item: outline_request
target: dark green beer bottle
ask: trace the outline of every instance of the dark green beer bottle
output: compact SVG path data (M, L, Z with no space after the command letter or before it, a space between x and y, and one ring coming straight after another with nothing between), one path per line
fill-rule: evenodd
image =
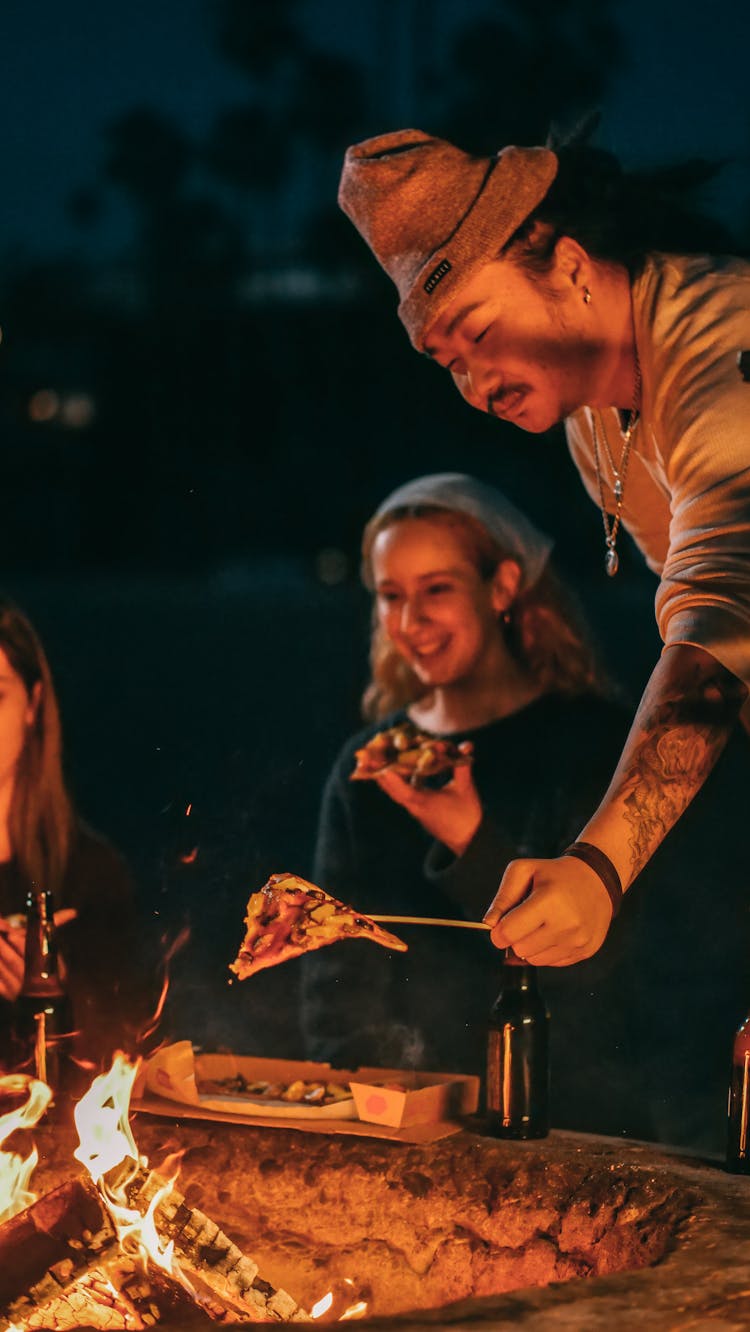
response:
M539 989L536 968L519 960L508 950L503 967L502 987L490 1013L488 1028L486 1093L486 1130L491 1136L513 1139L543 1138L549 1132L549 1014Z
M59 1092L71 1038L72 1019L69 1001L60 976L51 893L43 890L32 890L28 892L24 976L20 992L15 1002L13 1020L15 1047L15 1063L18 1070L29 1073Z
M728 1107L727 1169L737 1174L750 1174L750 1014L737 1030L734 1041Z

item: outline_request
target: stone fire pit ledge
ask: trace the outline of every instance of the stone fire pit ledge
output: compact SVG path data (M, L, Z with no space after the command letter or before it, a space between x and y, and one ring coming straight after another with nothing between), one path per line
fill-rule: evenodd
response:
M190 1203L203 1209L256 1262L268 1281L286 1290L306 1309L347 1276L370 1302L369 1329L443 1327L455 1329L508 1328L539 1332L579 1332L646 1327L652 1332L750 1328L750 1178L731 1177L718 1166L649 1145L557 1131L541 1142L505 1143L467 1131L428 1145L410 1145L369 1138L152 1118L141 1114L134 1119L135 1138L154 1166L176 1146L184 1151L179 1187ZM61 1137L40 1133L36 1188L48 1187L74 1172Z

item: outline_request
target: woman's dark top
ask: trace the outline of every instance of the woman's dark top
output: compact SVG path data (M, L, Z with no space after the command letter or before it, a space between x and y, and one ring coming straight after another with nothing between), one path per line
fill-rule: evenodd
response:
M80 827L75 835L61 891L55 897L54 908L76 908L77 918L57 930L58 950L65 970L65 983L73 1009L76 1056L97 1064L109 1059L117 1047L132 1052L136 1034L147 1018L151 1003L149 968L144 939L137 920L135 888L124 860L110 844L87 828ZM0 864L0 916L26 912L27 885L15 860ZM9 1027L12 1005L0 998L0 1033Z
M550 693L512 715L451 738L473 741L474 779L485 811L482 823L466 852L457 858L371 781L350 782L355 750L376 731L405 719L403 711L361 731L345 745L325 784L313 874L316 884L365 912L481 920L495 893L508 860L521 856L555 856L576 837L606 790L628 729L629 715L621 706L591 694L575 698ZM363 940L322 950L304 959L301 1018L307 1056L349 1067L361 1064L484 1073L487 1016L501 983L501 957L484 932L441 927L393 926L410 948L406 954L391 954ZM571 968L543 968L539 974L552 1014L553 1123L605 1132L638 1131L624 1122L626 1085L613 1095L613 1078L627 1085L624 993L627 986L619 941L627 900L602 949L592 959ZM604 1080L607 1092L600 1106L596 1086Z

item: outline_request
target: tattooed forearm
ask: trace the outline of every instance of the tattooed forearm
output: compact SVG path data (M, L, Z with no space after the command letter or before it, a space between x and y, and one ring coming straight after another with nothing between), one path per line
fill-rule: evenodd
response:
M673 679L652 679L637 714L634 729L641 737L627 746L623 761L621 794L633 875L637 875L698 791L720 755L738 715L746 692L744 685L704 652L697 664L684 651L682 661L690 667L679 671Z

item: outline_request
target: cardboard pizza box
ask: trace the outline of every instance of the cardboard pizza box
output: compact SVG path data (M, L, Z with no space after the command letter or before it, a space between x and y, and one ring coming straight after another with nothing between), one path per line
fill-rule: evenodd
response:
M447 1074L413 1073L405 1083L403 1072L400 1077L381 1074L374 1080L363 1080L364 1070L360 1070L350 1081L358 1117L363 1121L400 1128L452 1120L475 1112L478 1104L479 1079L475 1077Z
M479 1100L479 1078L475 1076L417 1072L401 1069L365 1067L354 1070L333 1068L328 1064L222 1053L196 1052L190 1041L180 1041L161 1049L141 1066L133 1092L133 1108L152 1113L169 1113L208 1120L266 1124L317 1131L359 1133L420 1142L442 1137L459 1130L458 1117L475 1112ZM350 1085L352 1096L324 1107L246 1097L239 1092L223 1095L200 1089L210 1082L239 1078L251 1083L260 1079L288 1084L296 1080Z

